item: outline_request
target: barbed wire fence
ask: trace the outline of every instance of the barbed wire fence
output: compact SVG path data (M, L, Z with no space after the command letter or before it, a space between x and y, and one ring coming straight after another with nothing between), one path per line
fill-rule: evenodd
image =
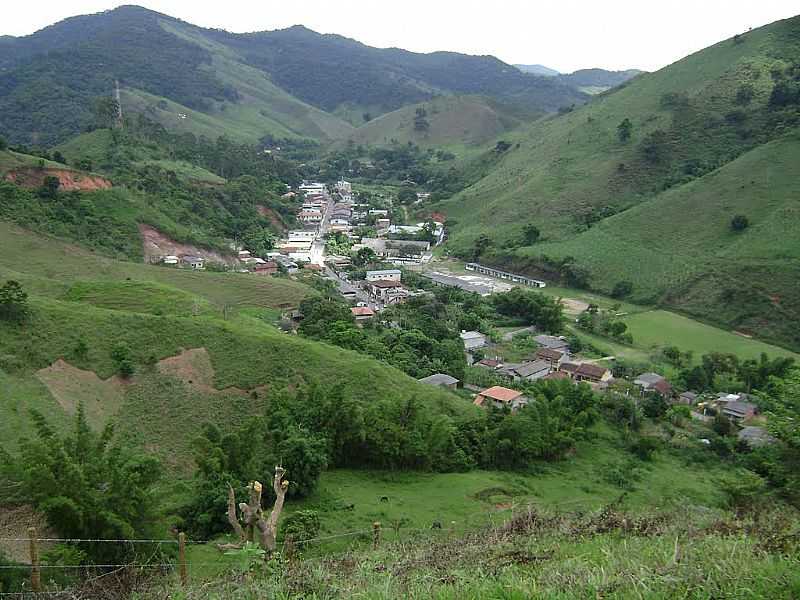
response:
M189 568L215 567L226 566L222 561L187 562L186 551L188 546L219 545L219 540L189 540L184 533L179 533L176 538L160 539L127 539L38 537L36 528L29 528L27 537L0 538L0 544L28 544L29 563L0 564L0 571L20 570L29 572L29 589L21 591L0 591L0 598L22 598L55 597L70 598L69 590L45 590L42 581L42 574L55 571L93 573L105 571L85 581L96 581L117 571L140 571L170 573L176 574L183 587L189 584ZM141 562L118 562L102 564L94 563L68 565L56 564L41 564L39 543L56 544L113 544L134 546L141 545L156 545L150 559ZM450 521L438 522L426 527L391 524L389 526L394 532L392 542L401 542L401 532L420 538L433 536L445 537L481 526L496 529L514 518L515 513L524 510L529 511L536 506L530 502L518 504L512 502L509 506L457 515ZM289 535L284 538L283 550L291 560L298 550L329 541L348 538L353 539L355 544L370 544L376 550L384 540L384 528L382 523L375 521L369 528L309 538L295 541ZM177 548L177 560L173 562L164 562L159 550L166 544ZM583 501L579 499L548 505L548 509L574 505ZM328 556L312 558L303 558L304 563L330 560Z

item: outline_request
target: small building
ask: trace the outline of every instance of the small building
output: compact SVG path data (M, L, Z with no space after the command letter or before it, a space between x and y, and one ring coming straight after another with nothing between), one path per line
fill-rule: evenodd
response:
M366 282L381 281L395 281L400 282L402 278L402 274L400 270L394 269L387 270L366 271Z
M606 383L612 379L612 374L610 370L605 367L590 363L582 363L578 364L572 363L563 363L561 366L561 371L565 372L573 379L580 382L595 383Z
M540 348L545 348L565 353L569 350L569 344L564 338L548 335L539 335L534 337L534 340Z
M512 411L516 411L529 402L521 392L500 386L494 386L480 392L476 397L473 403L477 406L484 407L492 405L498 408L509 407Z
M375 316L374 310L368 307L355 307L351 308L351 312L354 317L356 322L362 322L370 320Z
M239 260L243 260L251 258L251 252L247 250L241 250L238 252L238 256Z
M270 276L275 275L278 271L278 266L276 262L272 261L266 261L266 262L255 264L253 268L253 272L259 275Z
M696 393L689 391L685 391L679 395L677 399L677 403L692 406L697 404L698 397Z
M367 283L370 295L385 304L394 304L404 301L408 294L399 281L394 281L380 280Z
M376 219L375 224L376 228L379 230L386 230L389 228L391 224L391 220L387 218L379 218L381 219Z
M419 382L427 385L443 387L449 389L456 389L459 383L459 380L449 375L438 373L418 380Z
M762 427L748 426L741 429L737 435L738 440L745 443L752 448L768 445L775 443L777 440L772 436Z
M317 224L321 222L323 218L322 213L318 211L303 210L299 213L298 218L301 222L308 224Z
M468 351L484 347L486 345L487 339L485 335L476 331L462 331L460 336L464 344L465 350Z
M204 258L195 256L183 256L181 259L182 263L187 266L194 270L200 270L204 269Z
M541 348L535 352L536 359L548 362L554 370L558 369L560 365L568 359L568 354L564 352L547 348Z
M162 263L168 265L178 265L180 262L180 258L177 256L171 255L167 255L169 256L164 256L162 259Z
M503 364L499 359L484 358L476 363L475 362L475 366L491 370L502 368Z
M726 403L722 408L722 414L735 421L742 421L754 417L757 412L757 407L754 403L739 401L734 401Z
M657 383L666 380L662 375L651 372L646 373L642 373L634 379L633 383L638 386L644 391L653 391Z
M508 365L498 371L500 373L516 380L534 381L542 378L549 374L552 369L550 363L542 360L538 360L516 365Z

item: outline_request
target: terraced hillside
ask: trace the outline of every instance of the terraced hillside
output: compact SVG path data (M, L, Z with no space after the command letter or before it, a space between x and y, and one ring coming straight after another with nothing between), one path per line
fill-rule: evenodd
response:
M800 151L800 97L796 65L800 58L800 16L724 41L655 73L641 75L628 85L601 96L569 114L548 118L507 137L520 145L509 150L495 171L440 207L455 224L451 244L463 256L474 256L474 241L483 233L491 239L482 259L609 293L618 281L633 282L632 299L641 302L663 302L708 320L798 348L800 340L791 324L800 318L797 257L798 182L796 157ZM532 246L522 238L524 224L536 225L542 235ZM732 227L733 217L743 215L751 226L737 233Z

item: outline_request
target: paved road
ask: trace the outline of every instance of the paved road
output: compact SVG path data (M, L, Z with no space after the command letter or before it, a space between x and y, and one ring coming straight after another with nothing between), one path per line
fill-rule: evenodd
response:
M310 257L312 263L320 266L324 265L325 253L325 242L324 235L328 232L331 212L333 204L333 200L329 199L325 207L322 221L318 229L318 235L311 247Z

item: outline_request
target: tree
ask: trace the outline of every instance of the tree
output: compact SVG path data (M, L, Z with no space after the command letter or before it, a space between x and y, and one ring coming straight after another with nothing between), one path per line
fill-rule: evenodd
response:
M403 187L398 193L398 201L403 204L409 204L415 202L417 198L416 192L410 187Z
M377 256L371 248L367 247L362 247L364 248L360 248L353 259L354 266L362 267L368 265L374 262Z
M123 342L119 342L111 349L111 357L117 365L117 373L124 378L129 378L135 373L135 367L131 355L131 351L128 345Z
M731 221L731 229L736 232L740 232L743 231L749 227L749 219L744 215L739 214L733 217Z
M617 130L618 137L621 142L627 142L632 136L632 131L633 127L632 123L629 118L626 118L618 125Z
M620 299L624 298L628 296L632 293L633 289L633 283L629 281L618 281L615 285L611 292L611 296L616 299Z
M738 105L742 106L746 106L750 104L754 98L755 92L754 88L752 84L742 84L737 90L736 96L735 100Z
M244 528L237 515L237 510L234 487L229 486L228 507L227 515L229 523L241 542L233 547L241 547L248 542L256 542L264 550L270 552L275 551L277 547L276 543L279 519L282 512L286 493L290 482L283 480L286 470L276 465L273 480L273 490L276 498L270 515L267 519L263 511L261 499L262 495L262 484L258 481L253 481L248 485L249 495L249 503L241 502L238 506ZM231 548L229 544L224 548Z
M244 245L254 256L264 257L274 248L275 242L275 236L269 229L261 227L253 227L244 232L242 239Z
M362 118L365 123L371 121L372 119L372 117L370 113L368 112L366 112L362 114Z
M0 151L4 151L8 148L8 144L5 138L1 136L0 137Z
M430 124L426 117L427 117L427 112L424 107L420 107L415 110L414 127L415 130L421 132L426 132L430 128Z
M25 320L30 314L30 309L28 303L28 296L19 282L12 280L8 280L0 289L0 320L11 322L19 323Z
M0 452L0 469L16 487L17 500L31 504L45 515L49 524L63 537L85 539L132 539L152 536L156 520L154 485L160 480L161 468L157 459L114 443L114 428L110 425L97 435L87 423L84 408L80 403L71 429L64 434L52 427L40 413L32 411L34 437L20 440L20 451L16 457ZM124 544L86 544L79 545L94 562L126 560L132 551Z
M58 177L52 176L46 176L41 187L39 188L38 193L40 197L52 199L56 198L60 187L60 181Z
M57 150L53 153L52 157L53 161L63 164L67 164L67 162L65 158L61 152Z
M533 224L526 224L523 228L523 238L525 245L529 246L534 244L539 241L540 237L540 230Z
M491 239L485 234L481 234L474 242L473 251L473 259L477 262L480 258L492 243Z

